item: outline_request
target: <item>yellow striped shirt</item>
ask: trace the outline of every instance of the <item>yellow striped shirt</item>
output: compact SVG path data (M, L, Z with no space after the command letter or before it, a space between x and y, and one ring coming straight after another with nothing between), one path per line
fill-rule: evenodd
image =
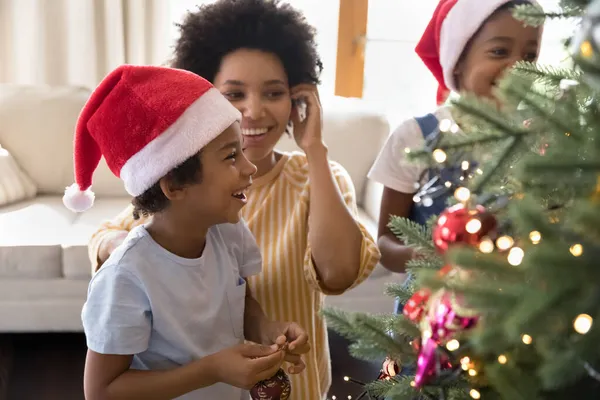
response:
M324 399L331 383L331 370L326 325L318 314L323 304L325 292L319 284L308 244L308 217L310 184L308 178L308 163L304 153L285 153L273 169L265 175L255 179L248 197L248 203L242 210L242 216L255 236L263 257L262 274L248 278L251 291L269 318L280 321L295 321L307 331L310 339L311 351L303 357L307 367L301 374L290 376L292 387L292 400ZM110 236L146 222L142 219L134 221L129 207L114 220L105 223L91 239L89 248L94 270L97 266L98 249L101 242ZM380 253L373 239L363 226L359 224L363 237L361 248L361 266L359 275L353 287L364 280L372 271L379 259ZM343 198L353 214L357 216L354 186L347 172L338 163L330 162L330 166Z

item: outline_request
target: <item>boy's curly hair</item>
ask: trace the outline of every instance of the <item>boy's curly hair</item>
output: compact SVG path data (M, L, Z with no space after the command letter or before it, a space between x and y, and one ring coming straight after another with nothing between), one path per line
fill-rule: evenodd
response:
M142 216L147 217L164 210L169 206L169 200L164 194L160 186L159 181L143 193L131 200L134 207L133 214L134 219L137 220ZM188 184L197 183L201 183L202 177L202 165L200 155L200 151L198 153L189 158L168 173L166 177L174 185L178 187L182 187Z
M218 72L223 58L231 52L242 48L255 49L275 54L281 61L287 74L290 87L303 83L318 84L323 65L316 49L315 35L316 31L306 20L302 13L288 4L281 4L279 0L219 0L214 3L201 6L194 12L188 12L182 23L178 25L181 34L175 45L174 58L171 63L173 67L190 71L199 75L212 82Z

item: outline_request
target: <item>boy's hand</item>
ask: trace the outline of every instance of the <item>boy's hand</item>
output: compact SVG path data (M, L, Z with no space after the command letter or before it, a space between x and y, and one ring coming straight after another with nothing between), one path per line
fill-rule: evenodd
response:
M273 377L282 365L284 358L284 352L280 350L278 345L268 346L251 343L244 343L221 351L211 356L215 375L217 382L223 382L233 386L248 390L252 388L257 382Z
M310 346L307 333L297 323L277 322L272 321L266 324L262 329L263 343L270 345L274 343L285 350L285 356L284 360L292 364L288 371L291 374L297 374L301 372L305 369L305 365L301 358L301 354L305 354L310 350Z

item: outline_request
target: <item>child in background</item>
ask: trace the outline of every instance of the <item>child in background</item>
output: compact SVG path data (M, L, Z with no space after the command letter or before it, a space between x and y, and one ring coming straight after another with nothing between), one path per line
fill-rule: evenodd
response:
M82 212L93 205L92 176L102 155L113 172L123 180L126 189L133 197L135 213L154 216L150 223L136 227L106 261L101 271L92 278L82 316L88 347L84 377L86 399L212 399L239 400L246 389L276 373L285 359L294 363L293 374L302 371L304 365L297 355L308 351L307 336L297 324L270 322L248 291L245 278L261 272L261 255L255 240L240 216L256 167L243 155L241 145L240 114L208 81L190 72L169 68L127 65L119 67L105 78L89 99L80 116L75 133L75 182L65 193L64 204L73 211Z
M542 28L527 26L513 17L511 9L518 5L534 3L526 0L441 0L415 50L439 83L438 104L443 103L450 90L472 93L479 96L493 98L494 87L505 71L519 61L536 62L540 45ZM414 250L404 245L387 227L391 215L406 217L424 225L431 215L437 215L445 209L447 197L439 196L430 207L412 202L417 187L424 182L418 182L424 167L406 159L405 148L420 149L428 136L437 130L439 120L453 120L450 106L442 106L424 117L412 118L402 123L389 137L368 175L372 179L384 185L379 222L378 243L381 253L381 262L389 271L404 272L406 263L416 256Z

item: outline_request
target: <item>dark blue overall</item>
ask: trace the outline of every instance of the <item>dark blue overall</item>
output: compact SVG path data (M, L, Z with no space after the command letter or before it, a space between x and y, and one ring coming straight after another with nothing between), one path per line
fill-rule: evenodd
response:
M413 203L409 219L423 225L425 225L431 216L440 214L445 210L449 193L442 195L434 198L432 206L426 207L419 203ZM428 114L424 116L415 118L419 126L425 140L426 140L437 131L438 121L435 115L431 114ZM395 308L395 314L401 314L402 312L403 306L398 299L396 299ZM405 282L408 285L413 278L409 273ZM429 175L428 179L432 179L434 177Z

